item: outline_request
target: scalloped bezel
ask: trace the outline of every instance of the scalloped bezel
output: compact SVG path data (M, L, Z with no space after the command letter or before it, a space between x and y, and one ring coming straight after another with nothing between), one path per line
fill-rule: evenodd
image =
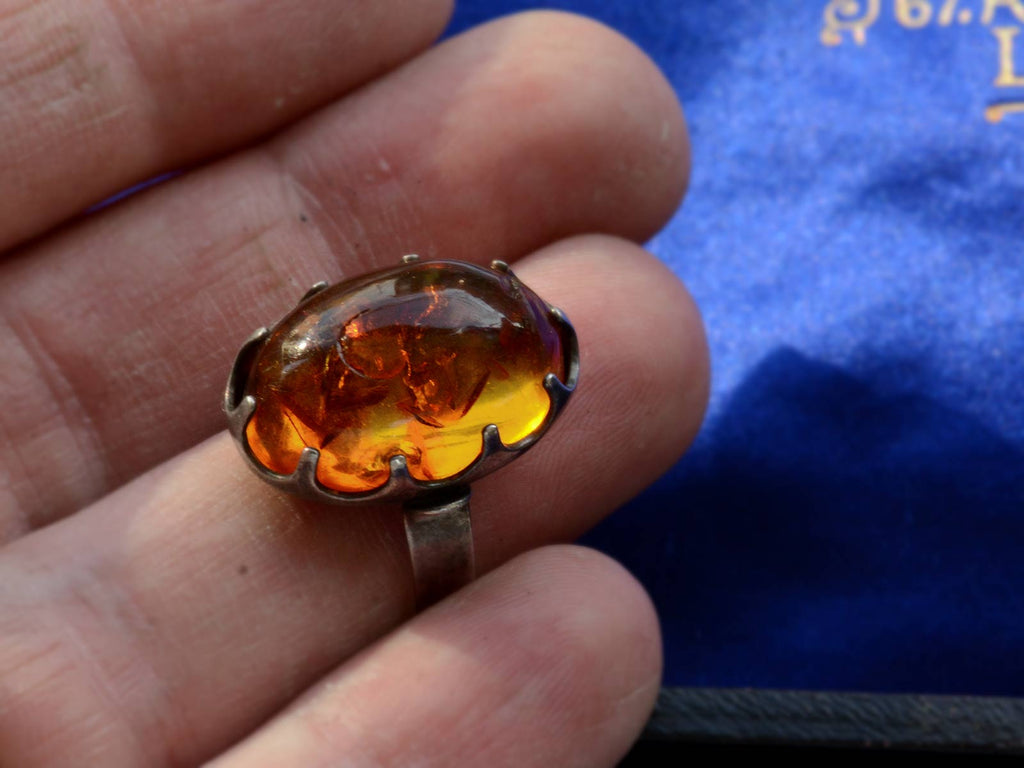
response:
M265 327L258 329L243 343L232 366L224 395L224 410L227 416L230 432L250 468L265 481L278 488L308 498L334 504L357 504L375 502L406 501L410 499L465 486L503 466L524 453L544 435L565 407L576 388L579 376L579 351L576 333L563 312L545 302L549 317L561 337L564 355L565 383L552 372L545 376L543 385L550 399L548 414L536 431L514 444L508 446L501 440L498 426L489 423L482 430L482 449L480 455L465 469L452 477L434 481L417 480L409 474L405 455L398 454L389 458L390 476L385 485L371 491L352 493L341 492L323 486L315 476L320 452L311 446L304 449L295 470L287 476L275 473L262 464L253 454L245 436L246 428L257 406L255 398L244 393L253 362L271 332ZM314 285L300 300L299 305L328 287L327 283L321 282ZM504 274L512 274L507 264L495 260L490 267ZM403 263L413 262L417 258L411 255L403 258Z

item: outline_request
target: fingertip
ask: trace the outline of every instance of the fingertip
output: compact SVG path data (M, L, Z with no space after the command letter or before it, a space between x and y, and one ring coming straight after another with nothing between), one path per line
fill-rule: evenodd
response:
M580 379L578 388L549 435L511 468L480 481L474 523L478 545L478 565L485 570L515 553L546 542L574 540L597 521L649 485L676 462L697 435L706 408L709 386L708 349L699 311L688 291L663 263L633 242L604 235L590 235L560 241L514 264L515 272L544 298L564 311L576 330L580 346ZM514 519L502 513L510 504L517 510Z
M553 545L524 553L436 608L437 616L423 619L447 623L455 616L463 617L463 642L472 645L490 645L488 669L506 676L508 687L529 685L534 691L532 720L558 722L567 737L564 744L545 744L549 751L567 750L561 759L587 764L602 764L610 755L621 756L641 731L657 698L662 670L662 645L656 610L645 590L623 566L598 551L574 545ZM572 734L601 734L600 738L581 740ZM469 636L464 616L475 616Z
M615 29L593 19L565 11L545 9L526 11L492 21L466 35L464 53L487 78L478 79L501 84L485 93L470 87L471 99L461 99L457 105L460 120L476 120L482 112L492 116L502 111L515 116L515 131L508 134L516 143L529 145L508 156L520 164L523 154L542 160L553 179L576 177L580 183L579 201L564 198L558 213L560 229L549 233L549 239L599 228L598 222L607 222L615 233L641 243L657 232L676 211L688 187L691 166L689 136L680 100L663 72L641 48ZM519 41L528 41L529 56L522 56ZM457 152L472 152L472 146L459 146Z
M582 328L601 328L601 335L581 335L582 373L585 386L599 391L592 396L628 409L643 406L626 421L642 423L659 431L658 444L668 446L662 453L668 467L690 446L702 423L709 396L711 369L710 354L700 309L685 285L664 262L630 240L601 233L571 237L553 244L516 263L515 270L565 311ZM614 360L602 353L614 348Z
M572 678L592 686L580 699L588 700L593 696L605 702L618 702L625 694L636 695L642 689L651 694L646 700L642 694L636 712L644 721L656 694L662 671L662 649L659 623L655 607L645 589L627 569L611 557L594 549L572 544L551 545L524 553L503 566L493 580L502 582L507 599L499 610L507 610L511 601L516 601L525 613L523 625L533 624L533 631L553 642L546 643L566 662L575 668ZM488 576L481 580L480 590L489 591Z

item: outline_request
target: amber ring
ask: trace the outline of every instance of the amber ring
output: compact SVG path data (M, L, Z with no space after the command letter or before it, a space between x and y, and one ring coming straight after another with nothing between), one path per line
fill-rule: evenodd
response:
M344 505L401 501L419 606L426 606L473 579L474 563L469 501L470 483L521 455L547 431L574 392L580 372L576 333L563 313L540 299L500 260L488 268L452 260L423 261L411 254L398 266L335 284L317 283L273 329L260 328L241 346L230 373L223 401L230 431L250 467L264 480L281 489L324 502Z

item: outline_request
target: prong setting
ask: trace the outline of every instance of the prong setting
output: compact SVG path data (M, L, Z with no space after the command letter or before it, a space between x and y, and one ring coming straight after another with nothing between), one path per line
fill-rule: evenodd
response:
M410 475L406 456L399 454L389 458L390 477L383 486L368 492L346 493L326 488L317 480L317 467L321 453L314 447L305 447L294 471L287 475L275 473L262 464L251 451L246 435L247 426L259 405L253 396L244 394L255 357L271 332L266 328L257 329L243 344L233 364L225 392L224 405L231 433L251 469L271 485L307 498L338 505L345 505L375 502L405 501L441 490L464 486L505 465L533 446L547 431L565 407L577 385L579 373L579 350L576 334L563 312L548 305L549 316L560 335L564 352L565 382L561 381L555 373L548 373L542 382L550 401L548 413L536 431L516 443L506 445L501 439L499 428L494 424L488 424L481 430L481 450L479 456L463 471L442 480L432 481L418 480ZM327 287L327 283L318 283L301 299L304 301ZM511 273L506 263L495 260L490 267L498 271ZM418 256L411 254L402 258L406 264L418 261Z
M234 359L225 391L224 400L224 411L229 414L241 404L242 396L246 386L252 363L259 349L269 334L269 330L265 327L261 327L252 333L243 343Z
M301 298L298 303L301 304L316 295L320 293L330 286L327 281L320 281L311 286L310 288Z
M317 480L316 473L320 455L319 451L311 447L306 447L302 452L297 466L291 476L300 495L307 497L315 496L320 492L321 488Z
M580 365L578 339L572 326L565 314L561 309L549 305L549 314L555 325L559 330L563 344L566 375L564 386L570 393L575 390L578 382Z

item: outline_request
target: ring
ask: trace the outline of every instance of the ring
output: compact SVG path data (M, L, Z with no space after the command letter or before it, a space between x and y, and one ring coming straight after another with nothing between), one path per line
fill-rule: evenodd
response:
M425 607L473 580L474 562L469 500L471 482L515 459L538 441L564 408L577 385L580 361L576 334L564 314L538 297L500 260L488 268L453 260L422 261L410 254L397 266L335 284L317 283L273 329L260 328L244 342L233 363L223 399L230 431L250 467L264 480L281 489L315 500L344 505L401 501L419 608Z

